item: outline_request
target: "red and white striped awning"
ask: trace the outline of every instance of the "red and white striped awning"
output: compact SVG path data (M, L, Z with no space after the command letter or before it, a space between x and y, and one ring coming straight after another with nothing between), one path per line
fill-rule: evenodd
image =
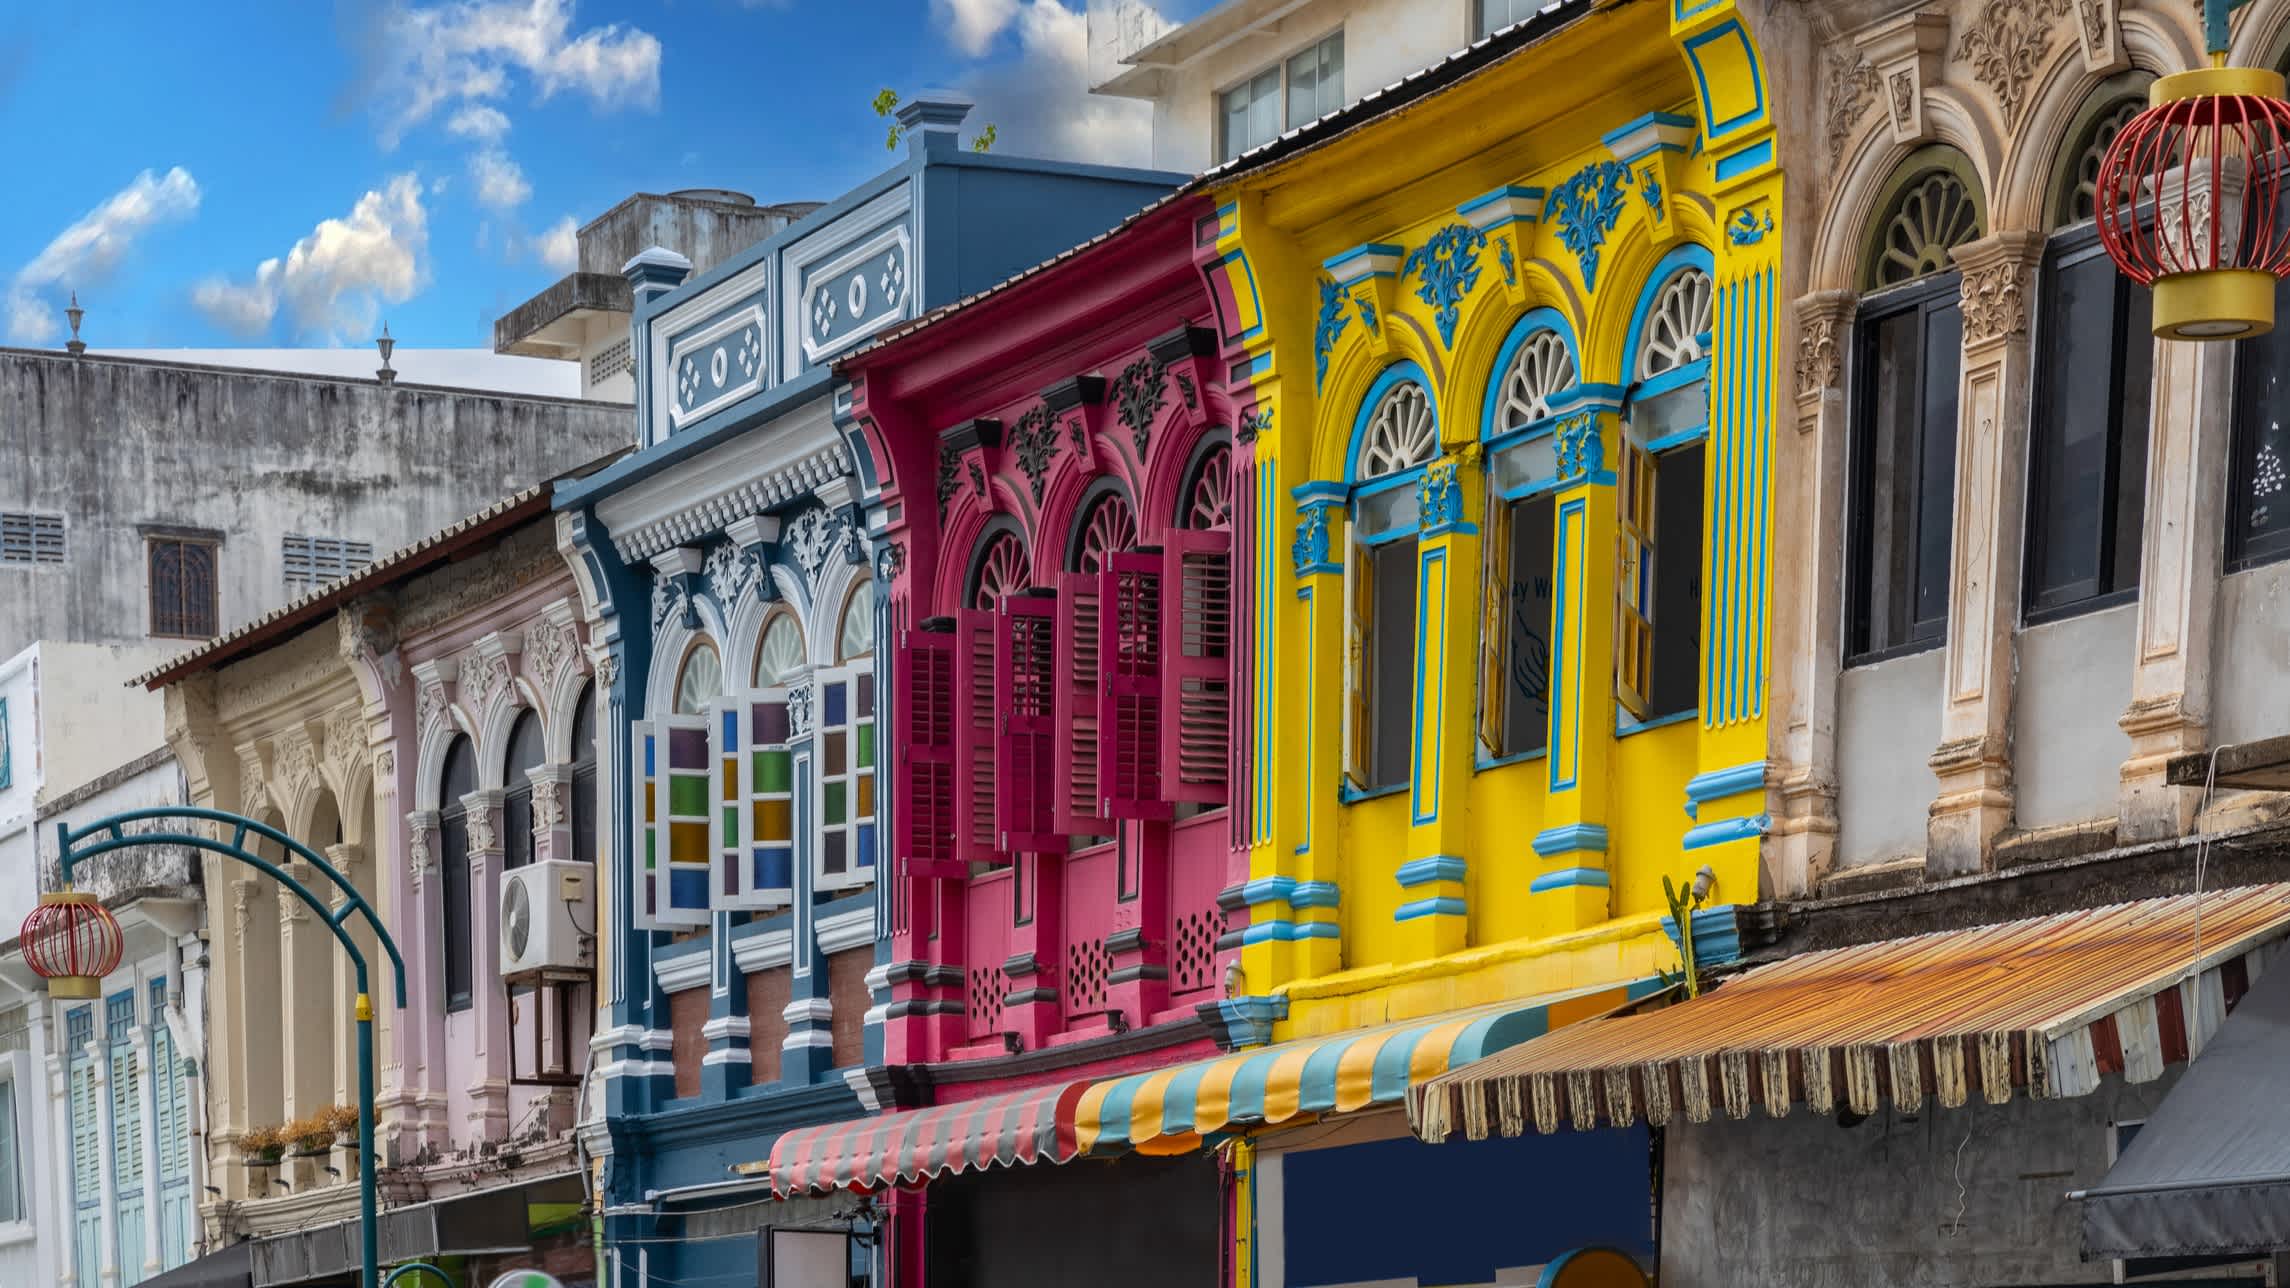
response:
M844 1188L871 1189L999 1165L1068 1161L1076 1155L1075 1110L1090 1081L1084 1080L1037 1087L974 1100L795 1130L781 1135L771 1151L768 1168L774 1190L788 1194Z

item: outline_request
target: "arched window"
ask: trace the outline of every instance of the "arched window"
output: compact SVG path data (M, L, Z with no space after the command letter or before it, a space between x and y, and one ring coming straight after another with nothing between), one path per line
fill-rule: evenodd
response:
M1709 418L1708 370L1713 316L1713 283L1697 249L1677 253L1651 287L1629 353L1628 427L1617 472L1617 516L1622 535L1617 632L1617 696L1631 716L1642 722L1690 711L1696 707L1701 615L1704 446Z
M1537 753L1547 745L1555 490L1558 476L1554 426L1576 399L1581 381L1574 346L1550 310L1539 310L1521 319L1499 355L1486 413L1490 497L1486 522L1478 714L1482 758L1497 759Z
M528 709L518 717L511 730L504 766L503 863L505 868L516 868L531 862L535 852L532 772L540 767L546 758L540 718L536 712Z
M1006 529L992 532L982 545L971 568L965 600L973 608L983 611L996 611L1003 597L1026 588L1030 583L1023 544L1015 532Z
M1219 441L1202 450L1193 465L1181 494L1177 524L1181 529L1200 531L1231 527L1233 523L1232 456L1229 442Z
M1372 387L1356 425L1350 496L1352 541L1346 567L1352 657L1357 658L1347 713L1346 772L1356 790L1375 791L1405 784L1410 770L1418 538L1420 511L1417 488L1422 469L1440 454L1436 414L1426 388L1411 363L1393 367Z
M445 753L440 778L440 850L444 999L447 1012L466 1010L473 1004L474 968L472 910L472 882L468 818L464 798L478 790L474 751L467 736L456 736Z
M775 687L789 684L808 668L808 660L801 626L793 611L778 611L769 618L759 641L754 669L754 683L760 687Z
M1984 235L1985 220L1971 166L1961 154L1936 145L1913 153L1888 190L1870 239L1864 278L1867 288L1856 322L1853 351L1853 437L1850 458L1846 651L1849 662L1869 661L1933 646L1943 638L1946 624L1962 328L1959 279L1951 255L1955 248Z
M714 645L706 639L697 639L689 646L678 670L674 693L674 710L677 715L705 714L709 704L723 693L723 675L720 655Z
M2068 615L2136 594L2144 501L2153 348L2150 292L2119 273L2098 239L2092 200L2099 164L2117 131L2145 105L2142 78L2110 86L2085 112L2055 183L2054 228L2045 247L2041 293L2035 324L2035 392L2032 408L2023 599L2029 620Z
M593 863L597 860L597 832L598 804L597 793L598 759L596 740L597 721L595 707L599 695L592 681L583 690L574 707L571 750L573 758L572 795L568 812L571 825L572 858Z
M1137 542L1138 525L1135 513L1127 498L1117 487L1104 486L1085 502L1074 530L1068 564L1074 571L1097 574L1106 570L1111 555L1131 549Z
M837 658L839 662L848 663L871 656L875 648L875 619L874 604L869 582L863 577L855 582L845 599L837 637Z

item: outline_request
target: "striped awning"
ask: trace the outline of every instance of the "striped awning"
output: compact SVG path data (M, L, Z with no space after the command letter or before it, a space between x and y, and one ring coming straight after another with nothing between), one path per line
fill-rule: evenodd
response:
M779 1137L766 1164L775 1190L788 1194L852 1187L870 1189L998 1165L1066 1161L1076 1156L1075 1109L1090 1083L1076 1080L967 1101L794 1130Z
M1410 1117L1423 1140L1556 1130L1645 1121L1660 1127L1676 1115L1701 1123L1719 1111L1740 1120L1757 1108L1782 1117L1799 1101L1823 1116L1841 1108L1868 1115L1887 1100L1911 1113L1931 1098L1944 1107L1960 1107L1975 1094L2001 1105L2015 1092L2047 1099L2087 1094L2111 1073L2144 1083L2198 1054L2290 930L2290 883L2141 901L1996 925L1803 954L1747 973L1696 998L1666 1008L1583 1023L1429 1081L1408 1094Z
M1256 1126L1275 1126L1302 1116L1398 1103L1411 1086L1455 1067L1540 1036L1563 1025L1601 1014L1662 987L1649 980L1479 1007L1331 1035L1300 1039L1094 1084L1078 1102L1075 1131L1081 1153L1131 1148L1152 1154L1192 1150L1209 1134Z

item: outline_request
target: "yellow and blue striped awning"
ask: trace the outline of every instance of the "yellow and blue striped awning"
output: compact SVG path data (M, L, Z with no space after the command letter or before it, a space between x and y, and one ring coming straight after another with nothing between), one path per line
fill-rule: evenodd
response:
M1495 1004L1324 1036L1301 1039L1096 1083L1084 1092L1076 1112L1076 1143L1081 1153L1135 1149L1149 1154L1191 1151L1209 1134L1280 1124L1299 1117L1399 1103L1412 1085L1581 1019L1599 1015L1659 989L1659 981L1648 980Z

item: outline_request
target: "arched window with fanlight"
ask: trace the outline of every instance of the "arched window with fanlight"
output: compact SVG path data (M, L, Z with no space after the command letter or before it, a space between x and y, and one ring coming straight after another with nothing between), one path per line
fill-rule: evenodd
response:
M1986 231L1983 199L1969 161L1960 153L1937 144L1912 153L1885 190L1864 253L1863 295L1853 339L1853 424L1849 463L1846 653L1848 662L1865 662L1932 647L1946 631L1962 327L1960 279L1951 254Z
M793 610L782 609L773 613L767 620L759 638L753 670L753 684L763 688L785 686L797 679L809 666L802 625Z
M1232 450L1230 440L1221 433L1200 445L1186 473L1175 518L1176 526L1182 529L1200 531L1233 527L1234 505L1232 470Z
M470 836L465 798L477 790L476 758L470 739L457 735L447 747L440 772L440 856L442 931L442 974L445 1009L449 1012L468 1010L474 1003L474 967Z
M597 721L595 707L599 695L593 681L584 687L573 709L571 748L573 769L569 813L573 859L594 863L597 859L598 779Z
M1618 570L1617 695L1628 716L1643 723L1689 712L1697 708L1704 523L1703 506L1705 444L1708 432L1713 285L1708 252L1690 245L1665 257L1650 280L1624 358L1629 378L1624 413L1627 427L1616 473L1621 565Z
M517 868L532 862L535 853L533 791L532 773L546 760L541 721L537 713L529 709L520 714L512 727L504 763L503 862L504 868Z
M1346 774L1353 790L1373 792L1404 785L1410 772L1420 505L1417 489L1423 470L1441 453L1436 413L1420 369L1405 361L1387 369L1370 388L1356 419L1348 471L1351 545L1345 565L1349 619L1348 655L1358 661L1349 681L1350 698L1346 712Z
M1579 397L1580 376L1574 345L1563 319L1553 310L1537 309L1518 321L1496 357L1484 422L1489 464L1478 715L1482 759L1498 759L1539 753L1547 744L1553 585L1554 497L1558 482L1554 428Z
M1099 482L1086 494L1071 535L1067 566L1077 572L1100 573L1107 569L1113 554L1128 550L1136 545L1139 533L1136 513L1127 496L1113 480L1107 479Z
M2143 76L2110 83L2080 115L2054 180L2053 225L2044 253L2042 287L2035 323L2035 383L2029 447L2024 599L2028 620L2043 620L2117 602L2137 591L2149 427L2152 356L2150 291L2119 273L2098 239L2093 203L2099 165L2118 131L2145 106Z
M1026 588L1030 581L1026 565L1026 552L1023 541L1012 527L991 528L972 561L965 586L964 606L981 611L993 612L1005 596Z
M687 648L677 671L673 696L674 713L680 715L701 715L707 712L709 704L724 692L721 656L712 641L702 638L693 641Z
M876 647L875 607L868 580L861 578L856 580L845 598L837 630L836 655L838 662L847 664L873 657Z

